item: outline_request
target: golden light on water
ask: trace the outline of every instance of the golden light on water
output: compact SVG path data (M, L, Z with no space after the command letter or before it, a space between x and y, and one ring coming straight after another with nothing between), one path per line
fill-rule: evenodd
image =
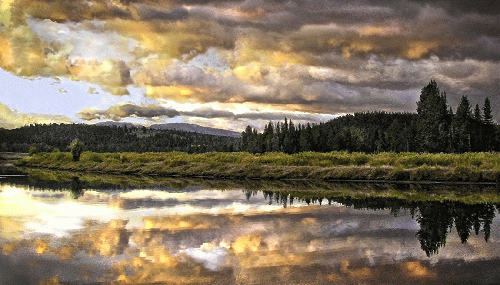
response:
M50 269L49 259L55 259L62 264L69 262L87 273L78 277L101 282L123 284L178 283L182 284L209 283L225 284L270 282L277 280L307 284L338 282L349 279L358 282L377 282L389 269L392 273L388 280L404 280L408 282L422 282L454 277L435 266L461 258L467 253L468 262L493 259L500 254L496 237L486 244L480 236L471 237L467 245L462 245L456 233L450 233L447 247L441 248L439 254L429 260L415 236L419 224L406 212L392 217L388 211L376 212L346 208L339 204L318 206L297 202L285 208L281 204L270 203L260 195L254 195L247 199L241 190L220 191L202 188L183 191L134 190L103 192L89 189L75 201L66 191L38 191L20 186L1 185L0 242L3 257L30 260L34 258L57 275L38 275L39 280L57 280L62 283L75 277L62 267ZM89 265L90 260L99 267Z

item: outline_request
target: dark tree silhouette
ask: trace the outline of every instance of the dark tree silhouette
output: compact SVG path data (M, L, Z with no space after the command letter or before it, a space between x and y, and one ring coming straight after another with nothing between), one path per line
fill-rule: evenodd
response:
M447 103L446 94L440 91L435 81L431 81L427 86L422 89L420 99L417 103L417 112L418 116L417 121L417 139L420 145L419 151L438 152L443 152L447 151L447 141L449 140L450 130L450 120Z

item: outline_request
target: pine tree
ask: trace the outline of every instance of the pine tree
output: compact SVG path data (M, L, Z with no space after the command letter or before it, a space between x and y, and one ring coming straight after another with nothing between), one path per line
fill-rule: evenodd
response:
M418 115L417 120L417 139L420 146L420 151L437 152L443 152L447 150L449 146L448 146L450 131L450 119L448 113L446 94L440 92L436 82L432 80L428 85L421 90L420 100L417 103L417 111Z
M299 140L300 150L302 152L311 151L312 139L312 131L311 126L308 122L306 127L301 129L299 136Z
M283 143L283 151L286 153L290 154L295 152L296 143L295 138L295 128L293 122L290 120L287 124L287 120L285 118L285 131Z
M473 116L472 120L471 135L471 150L474 151L480 151L484 150L484 142L482 136L482 117L480 108L478 104L476 104L475 107Z
M492 115L491 106L489 98L486 98L484 102L483 111L483 119L482 136L484 145L484 149L487 151L492 151L493 147L493 142L495 135L495 128Z
M262 142L263 152L271 152L272 150L272 141L274 134L274 127L272 122L270 121L265 127L262 136Z
M464 152L471 151L471 143L472 125L473 118L470 103L466 95L462 97L453 120L454 138L454 145L457 152Z
M246 151L250 152L251 141L253 134L253 129L252 127L248 125L242 133L240 143L240 150L242 151Z

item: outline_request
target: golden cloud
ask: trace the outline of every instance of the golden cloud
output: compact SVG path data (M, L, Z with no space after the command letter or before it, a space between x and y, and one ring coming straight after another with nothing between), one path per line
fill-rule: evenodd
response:
M0 127L2 128L11 129L20 127L24 125L35 124L66 123L70 123L74 122L69 118L64 116L57 115L39 114L19 113L11 110L8 106L0 102Z
M73 78L99 84L107 91L115 95L127 95L128 93L126 86L131 83L130 70L123 60L106 60L101 62L97 61L89 61L81 59L72 61L67 67L70 74Z
M11 12L12 4L13 4L15 0L5 0L0 3L0 21L4 26L8 28L10 26L11 22L12 13Z
M183 85L161 86L145 86L146 90L145 96L157 99L165 99L174 100L178 102L205 102L202 98L206 98L206 95L210 93L210 90L205 88L200 88Z
M394 25L390 25L388 26L365 26L358 29L359 34L362 36L384 36L393 35L401 33L401 27Z
M217 31L222 31L220 27L216 24L193 20L189 20L163 23L159 22L148 22L118 19L110 20L105 23L105 28L110 31L114 31L127 38L131 38L138 41L139 47L135 52L137 56L146 56L149 54L154 54L169 58L179 58L183 55L193 53L191 52L202 53L210 47L218 47L231 46L231 42L224 34L216 35Z
M1 37L0 38L0 48L1 52L0 54L1 66L5 68L9 68L14 62L13 52L11 46L11 45L7 37L3 36Z
M423 57L428 55L432 50L434 50L440 46L437 42L423 41L413 41L411 42L410 42L405 53L405 56L409 59L419 59Z

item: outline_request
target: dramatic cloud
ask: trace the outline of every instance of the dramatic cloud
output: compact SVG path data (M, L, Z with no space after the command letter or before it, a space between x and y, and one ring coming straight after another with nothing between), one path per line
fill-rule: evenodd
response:
M57 76L99 84L104 91L117 95L127 95L129 86L141 87L148 98L194 104L225 103L235 107L248 103L258 105L259 118L264 119L263 113L290 111L329 115L378 110L414 112L420 89L433 78L446 93L453 109L462 95L467 95L473 104L480 104L489 96L494 106L500 105L500 99L497 95L500 79L500 5L492 0L473 3L469 1L427 0L393 1L368 0L344 1L308 0L294 1L221 1L199 0L153 1L82 1L12 0L2 2L0 9L0 68L20 76ZM218 111L220 117L242 122L254 118L253 113L233 115ZM98 114L95 110L87 115L80 113L81 118L121 119L126 117ZM192 112L185 117L202 118L217 117L215 113L205 115ZM149 118L133 111L130 116Z

